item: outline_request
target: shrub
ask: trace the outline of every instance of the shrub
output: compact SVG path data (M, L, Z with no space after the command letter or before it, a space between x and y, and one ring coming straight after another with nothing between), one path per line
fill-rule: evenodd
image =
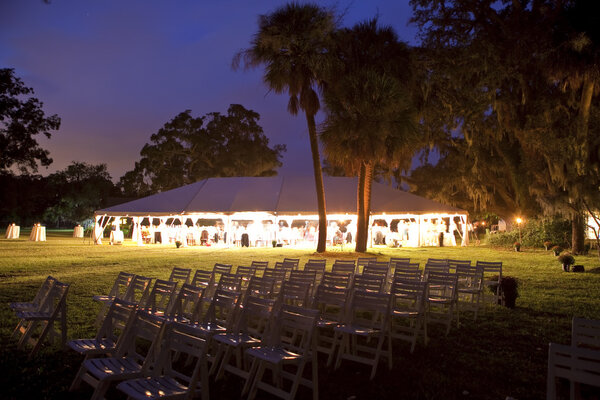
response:
M560 254L557 259L560 264L567 265L572 265L575 263L575 259L574 258L570 252L564 252Z
M562 247L558 246L553 246L552 248L552 252L553 250L555 256L559 256L564 250Z
M524 247L542 247L545 242L549 242L564 246L569 246L568 238L570 237L571 227L570 222L563 219L556 218L548 221L540 220L529 220L522 224L520 229L521 233L521 240L519 240L519 230L515 227L512 231L490 235L486 238L489 245L508 247L512 246L515 241L519 241Z

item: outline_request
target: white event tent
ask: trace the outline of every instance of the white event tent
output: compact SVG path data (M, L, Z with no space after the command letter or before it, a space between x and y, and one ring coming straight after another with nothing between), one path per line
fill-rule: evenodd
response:
M240 243L236 230L250 228L260 231L251 243L269 243L273 241L293 245L296 241L289 238L290 230L299 227L308 236L310 224L310 241L316 240L315 230L318 213L314 182L313 177L278 176L274 177L246 177L212 178L104 209L95 211L94 240L100 244L104 228L110 221L118 231L121 218L132 218L134 227L132 237L138 244L149 243L152 238L143 229L144 224L152 227L153 221L158 220L164 232L160 242L179 240L187 242L197 234L197 226L203 221L218 221L223 243L228 246ZM410 246L433 245L427 236L437 236L436 224L443 226L447 234L459 230L463 237L462 245L468 244L467 212L462 210L378 183L373 181L370 223L371 240L375 237L378 227L386 227L389 238L391 226L396 226L397 243ZM338 225L356 229L356 196L358 177L324 177L328 223L328 240L332 238ZM187 230L184 234L164 234L174 224ZM445 229L449 223L451 230Z

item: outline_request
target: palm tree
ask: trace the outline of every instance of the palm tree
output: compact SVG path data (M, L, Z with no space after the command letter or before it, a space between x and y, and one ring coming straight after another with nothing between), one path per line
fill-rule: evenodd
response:
M326 248L326 232L327 226L325 196L320 159L315 117L320 108L318 92L321 82L321 75L327 62L329 41L335 28L335 21L333 13L314 4L300 4L293 2L278 8L270 14L259 16L259 30L253 39L249 48L241 51L234 58L233 65L236 69L242 61L247 69L265 65L263 80L276 93L289 93L288 110L293 116L303 109L307 122L311 149L319 217L319 232L317 252L324 252Z
M406 89L410 63L408 50L405 44L400 42L391 27L377 27L377 20L373 19L337 33L335 37L335 54L337 62L331 66L324 92L328 115L321 132L321 137L328 159L360 177L357 192L357 227L356 252L366 252L368 233L368 221L370 213L371 187L374 166L379 162L390 168L398 167L408 169L415 149L421 144L416 131L415 113L409 93Z

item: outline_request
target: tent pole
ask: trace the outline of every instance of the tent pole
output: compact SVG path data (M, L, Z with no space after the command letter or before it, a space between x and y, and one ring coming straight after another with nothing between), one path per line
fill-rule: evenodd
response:
M101 217L97 215L95 217L95 221L93 231L92 233L93 239L94 244L98 244L98 245L102 244L101 239L101 231L100 227L102 223L100 219ZM102 216L103 220L104 216Z
M225 219L225 223L226 229L225 234L226 238L225 243L227 248L231 247L232 240L231 221L231 216L226 214Z
M463 239L461 243L461 246L468 246L469 244L468 220L468 215L465 215L463 221L463 216L461 216L462 227L463 233Z
M421 247L422 243L422 215L419 215L418 218L417 222L418 226L418 240L417 247Z

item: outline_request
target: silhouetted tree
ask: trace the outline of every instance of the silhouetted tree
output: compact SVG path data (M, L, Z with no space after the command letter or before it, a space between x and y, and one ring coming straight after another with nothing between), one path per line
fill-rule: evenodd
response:
M192 117L190 109L181 113L167 123L155 134L151 135L151 143L145 145L141 151L141 158L135 165L134 170L128 172L120 179L119 186L125 196L141 196L170 189L211 177L252 176L271 176L276 174L276 169L281 166L280 158L286 149L284 145L269 146L269 141L258 124L259 114L240 105L231 104L226 115L215 112L196 118Z
M23 173L34 172L38 171L38 162L43 166L51 165L52 161L47 150L41 149L34 135L42 134L47 137L51 137L50 131L60 128L60 118L56 115L46 117L42 109L43 103L33 96L33 89L26 87L21 79L14 75L14 69L4 68L0 70L0 171L7 171L15 167Z

